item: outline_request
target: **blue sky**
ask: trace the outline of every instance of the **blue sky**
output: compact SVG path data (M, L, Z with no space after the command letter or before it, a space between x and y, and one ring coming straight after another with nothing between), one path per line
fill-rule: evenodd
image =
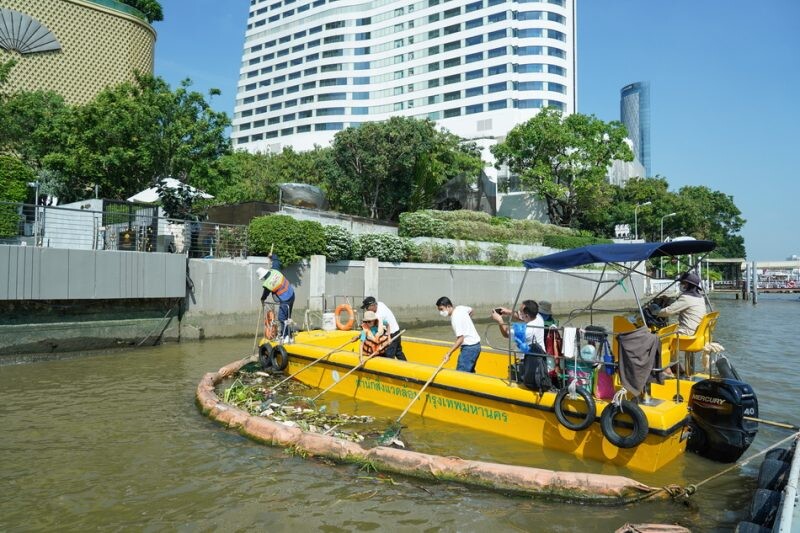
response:
M783 260L793 254L800 255L800 231L794 217L800 210L800 180L797 172L800 148L800 0L766 0L759 2L742 0L578 0L578 111L607 121L619 119L619 90L632 81L650 81L651 90L651 155L653 172L666 177L673 191L684 185L704 185L732 196L747 222L743 230L749 260ZM232 116L249 0L162 0L165 20L154 24L157 34L155 72L175 87L183 78L192 78L195 90L221 89L223 95L211 98L213 107Z

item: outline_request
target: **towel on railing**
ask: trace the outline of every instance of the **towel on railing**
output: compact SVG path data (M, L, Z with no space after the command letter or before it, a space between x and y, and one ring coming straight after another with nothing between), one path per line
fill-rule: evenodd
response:
M660 384L662 378L653 376L652 370L656 368L661 358L661 343L657 334L653 333L645 325L633 331L619 334L618 338L620 357L620 380L623 387L635 395L640 395L648 383L655 380Z
M563 333L563 354L565 358L571 359L575 357L575 344L577 329L574 327L565 327Z

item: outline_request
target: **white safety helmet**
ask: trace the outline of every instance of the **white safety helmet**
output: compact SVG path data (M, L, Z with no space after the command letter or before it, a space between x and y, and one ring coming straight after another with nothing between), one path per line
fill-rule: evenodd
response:
M259 279L264 279L267 275L269 271L266 268L260 267L256 269L256 273Z

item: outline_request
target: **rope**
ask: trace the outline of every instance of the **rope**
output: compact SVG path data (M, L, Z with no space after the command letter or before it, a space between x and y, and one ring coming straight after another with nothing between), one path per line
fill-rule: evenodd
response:
M711 476L697 483L688 485L684 490L686 495L689 496L693 495L701 486L739 467L744 466L754 459L767 453L771 450L782 445L783 444L788 441L800 437L800 432L797 432L781 440L769 447L755 454L743 461L734 464L718 473Z

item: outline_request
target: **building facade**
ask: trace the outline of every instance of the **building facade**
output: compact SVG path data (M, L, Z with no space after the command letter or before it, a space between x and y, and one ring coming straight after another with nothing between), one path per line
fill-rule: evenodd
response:
M0 7L0 61L16 60L4 90L9 92L43 90L57 92L70 104L82 104L91 100L106 87L133 80L135 71L152 75L156 33L140 12L115 0L2 0Z
M548 105L570 114L576 111L575 0L426 0L407 2L396 0L251 0L231 136L236 148L256 152L278 151L287 145L301 151L329 143L337 131L369 121L381 121L396 115L430 119L465 138L498 138Z
M633 143L633 151L635 157L645 169L646 177L652 176L651 170L650 147L650 88L648 82L635 82L622 88L621 92L620 107L621 122L625 125L629 137Z

